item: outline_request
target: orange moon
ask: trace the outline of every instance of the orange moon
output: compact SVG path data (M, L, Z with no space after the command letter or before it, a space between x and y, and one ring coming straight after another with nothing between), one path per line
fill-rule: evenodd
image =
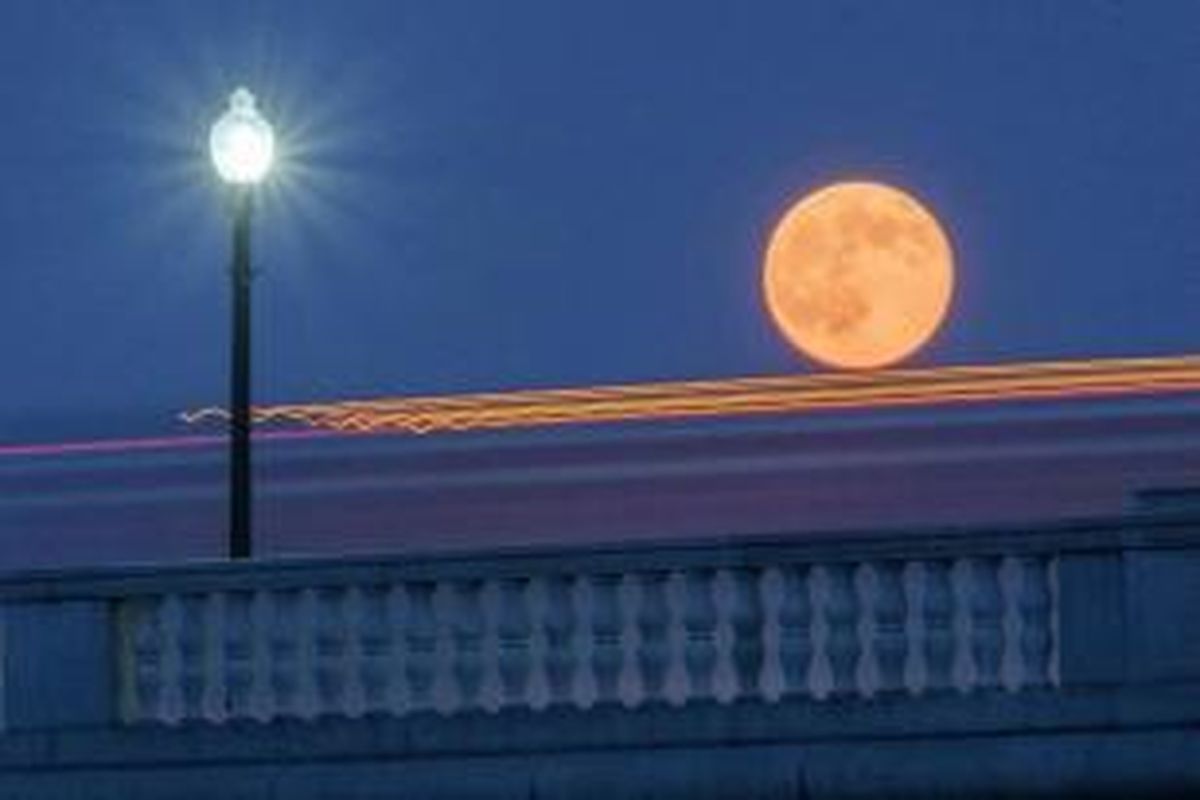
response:
M937 330L948 312L954 281L953 253L947 237L933 215L910 195L890 186L865 181L834 184L802 198L780 220L768 244L762 282L769 313L787 340L804 354L825 365L849 369L871 369L895 364L919 350Z

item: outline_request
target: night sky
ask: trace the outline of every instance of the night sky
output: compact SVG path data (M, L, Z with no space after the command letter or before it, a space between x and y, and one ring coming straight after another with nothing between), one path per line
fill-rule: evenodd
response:
M915 363L923 365L1180 353L1200 351L1200 3L950 0L779 2L314 2L285 1L121 2L11 0L0 7L0 346L3 357L0 444L178 432L177 411L224 402L227 366L229 217L205 151L208 128L237 84L253 89L284 140L288 159L262 197L256 224L256 397L262 403L814 371L777 336L763 309L759 288L762 248L775 220L800 196L834 179L872 179L899 185L923 200L946 225L958 255L958 283L951 318Z

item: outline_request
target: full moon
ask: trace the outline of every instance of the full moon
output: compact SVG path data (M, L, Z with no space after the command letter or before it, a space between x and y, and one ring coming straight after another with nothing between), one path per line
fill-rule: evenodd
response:
M930 339L944 319L950 303L954 277L953 256L949 240L933 215L914 198L895 188L876 183L852 182L831 185L803 198L788 210L776 227L767 249L762 282L770 315L787 340L802 353L827 366L850 369L868 369L892 365L913 354Z

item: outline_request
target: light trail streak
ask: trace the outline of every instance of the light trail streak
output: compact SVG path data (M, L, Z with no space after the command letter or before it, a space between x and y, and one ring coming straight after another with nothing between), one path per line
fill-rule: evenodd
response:
M373 400L271 406L254 409L254 422L299 424L333 431L424 433L631 421L789 413L819 410L840 410L1025 400L1043 400L1200 391L1200 355L1162 357L1056 361L688 381L439 396L385 398ZM188 424L226 420L227 412L218 408L207 408L180 415Z
M229 443L225 436L213 434L79 441L71 442L43 442L12 444L0 444L0 459L10 457L16 458L99 455L151 451L225 447ZM254 440L284 440L326 438L337 435L336 431L315 430L311 431L281 431L255 432Z

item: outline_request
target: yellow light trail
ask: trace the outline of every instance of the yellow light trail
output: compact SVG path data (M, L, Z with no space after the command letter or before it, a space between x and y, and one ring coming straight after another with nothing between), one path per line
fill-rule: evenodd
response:
M1021 400L1039 400L1200 391L1200 355L1164 357L1056 361L669 382L421 397L402 397L328 403L277 405L253 409L255 423L290 423L337 431L425 433L629 421L790 413L823 409L836 410ZM226 410L208 407L180 415L188 424L228 419Z

